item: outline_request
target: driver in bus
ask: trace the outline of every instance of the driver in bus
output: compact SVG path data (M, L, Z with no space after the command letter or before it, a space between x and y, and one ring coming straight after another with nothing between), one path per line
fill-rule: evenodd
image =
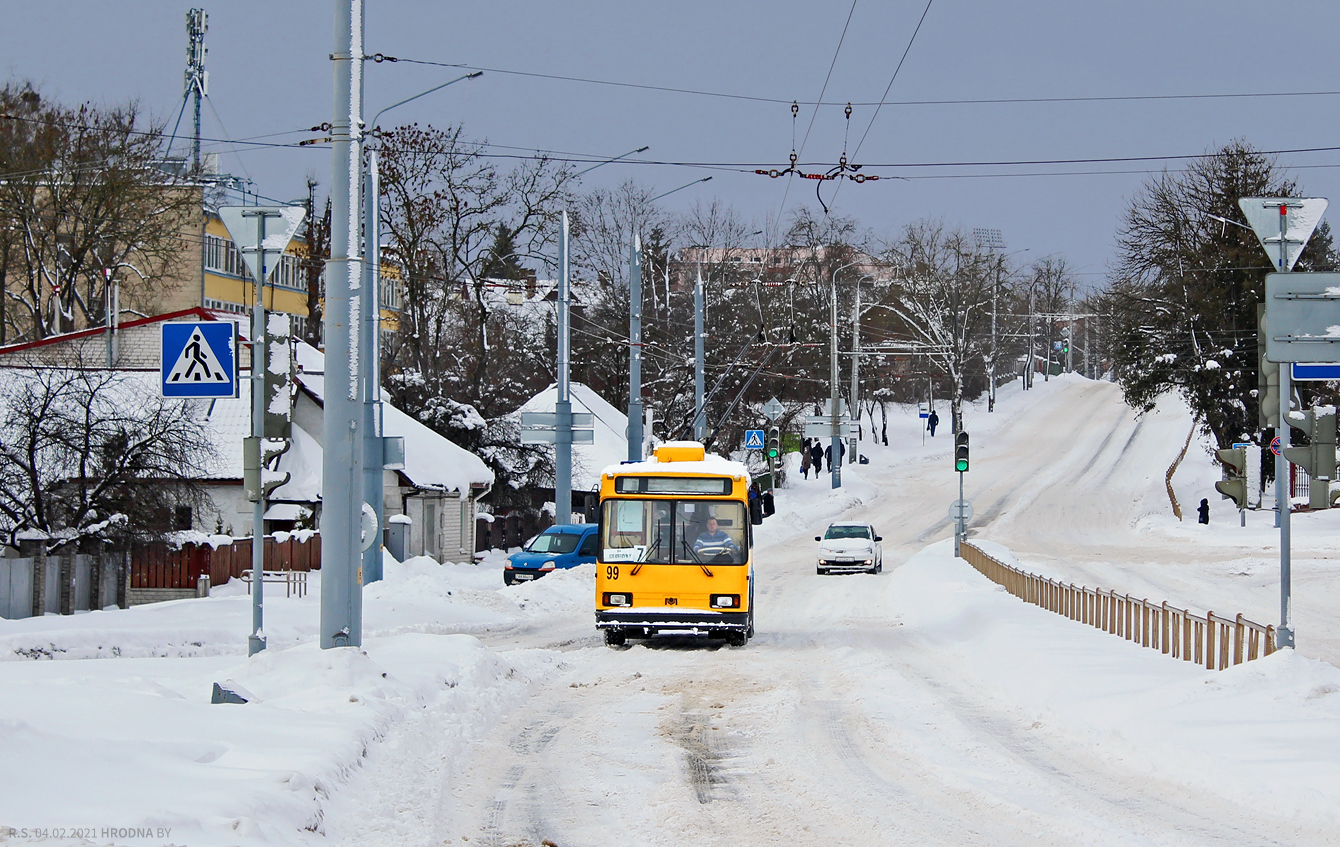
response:
M708 517L706 524L706 529L692 545L695 552L710 548L721 548L739 553L739 547L727 533L719 528L718 522L715 517Z

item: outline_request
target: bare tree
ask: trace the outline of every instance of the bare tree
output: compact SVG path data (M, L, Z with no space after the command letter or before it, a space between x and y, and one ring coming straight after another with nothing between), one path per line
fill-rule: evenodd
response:
M459 126L442 130L414 125L399 127L383 137L380 149L383 224L393 240L393 254L401 268L405 300L400 337L389 352L393 370L405 375L406 385L423 386L428 392L469 403L489 417L514 398L497 392L495 365L501 351L492 339L499 330L485 270L502 262L528 262L543 266L550 261L558 216L569 197L570 170L540 156L504 174L482 155L483 144L467 139ZM514 254L499 257L494 250L499 228L505 226Z
M145 121L135 103L104 108L85 104L74 109L45 102L31 86L10 84L0 91L0 110L9 116L0 128L0 216L7 224L4 290L6 322L17 337L33 339L106 322L106 291L114 281L131 281L126 291L131 300L150 307L167 281L177 279L183 233L200 217L201 188L177 181L157 166L162 152L163 125Z
M921 220L908 225L887 252L889 262L902 266L905 273L886 305L901 319L902 330L923 345L926 358L949 379L952 419L956 432L962 425L962 407L971 370L982 368L982 349L988 333L994 263L990 255L977 249L975 242L962 231L946 229L941 221Z
M204 497L193 481L201 478L214 450L202 424L190 412L189 401L173 401L144 390L143 382L122 372L87 368L26 367L0 369L0 532L9 544L27 529L46 534L49 553L87 538L114 540L150 536L173 529L174 511L183 506L198 507Z

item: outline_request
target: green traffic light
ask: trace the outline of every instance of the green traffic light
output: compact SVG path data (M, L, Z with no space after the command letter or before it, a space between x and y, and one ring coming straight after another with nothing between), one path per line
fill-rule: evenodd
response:
M773 448L769 448L768 453L768 458L777 458L778 454L777 449Z
M968 460L965 458L960 458L956 460L955 468L957 472L966 472L968 469Z

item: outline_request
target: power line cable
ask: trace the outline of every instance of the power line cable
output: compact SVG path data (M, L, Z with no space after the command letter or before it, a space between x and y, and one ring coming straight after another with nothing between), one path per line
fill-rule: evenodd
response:
M815 121L819 107L818 103L822 101L841 50L858 0L853 0L824 82L818 99L814 107L808 126L797 153L793 145L793 154L792 167L794 168L796 158L802 155ZM785 211L785 206L795 174L791 173L787 179L781 203L779 207L778 217L779 223ZM794 103L793 105L793 124L794 122Z
M1050 97L980 98L886 101L850 101L853 107L901 106L987 105L996 104L1031 104L1181 100L1339 96L1340 90L1319 90L1313 91L1253 92L1150 95L1106 95ZM384 56L382 60L466 70L478 70L494 74L512 75L588 84L765 103L789 105L794 102L800 106L845 107L847 101L809 101L666 86L504 69L464 63L449 63Z

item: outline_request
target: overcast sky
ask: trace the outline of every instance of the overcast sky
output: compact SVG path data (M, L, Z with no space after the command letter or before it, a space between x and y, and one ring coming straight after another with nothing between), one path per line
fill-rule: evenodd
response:
M953 164L1196 155L1236 137L1268 150L1340 146L1340 95L1078 102L905 105L907 101L1339 92L1335 41L1340 32L1340 4L1315 0L1288 3L1233 0L1126 0L1122 2L934 0L887 99L875 116L879 102L926 6L926 0L858 0L835 61L851 2L687 2L366 0L366 52L434 62L777 99L775 103L490 73L397 109L380 122L463 123L469 136L499 145L609 157L649 144L645 159L726 166L608 165L585 177L586 186L613 184L630 177L664 191L709 174L714 179L662 201L673 211L717 197L764 229L806 203L818 211L813 181L774 180L748 172L754 164L784 167L793 143L790 100L816 101L833 64L824 99L837 105L801 108L794 141L813 172L835 164L843 151L881 181L842 185L832 206L883 236L918 217L942 218L952 226L1000 228L1016 261L1062 251L1091 285L1102 281L1122 209L1150 172L1185 161L958 167ZM56 100L116 102L134 98L155 115L171 122L181 104L186 10L201 3L5 0L0 21L0 60L9 79L30 79ZM332 2L205 2L211 101L219 119L206 108L205 137L295 142L332 115ZM308 174L328 185L332 155L324 148L241 148L210 144L228 150L223 169L253 178L261 195L286 200L303 197ZM459 74L455 69L403 63L368 64L366 115ZM1285 153L1279 160L1311 195L1339 198L1340 153ZM849 131L841 106L854 101Z

